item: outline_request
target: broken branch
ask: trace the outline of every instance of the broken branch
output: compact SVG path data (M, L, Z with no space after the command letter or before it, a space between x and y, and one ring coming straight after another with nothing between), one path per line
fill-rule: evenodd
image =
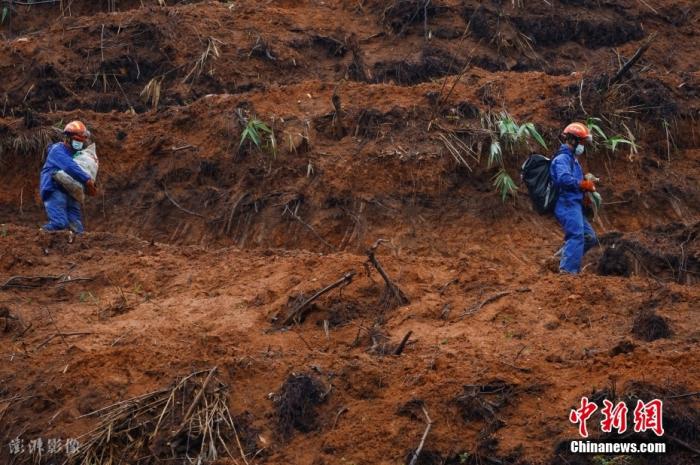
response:
M90 335L94 333L90 332L73 332L65 333L59 332L53 334L50 336L38 346L37 346L36 350L40 349L47 345L50 341L59 336L63 339L67 336L71 336Z
M382 300L385 306L389 308L406 305L410 303L409 299L405 294L389 277L376 257L375 252L379 245L387 240L383 239L378 239L366 252L369 261L384 279L386 286Z
M409 330L403 338L395 350L393 354L394 355L400 355L403 351L413 331Z
M297 306L296 306L284 320L281 325L286 326L299 317L309 306L312 303L321 296L330 291L340 286L349 284L352 280L356 273L355 271L349 271L336 281L320 290Z
M176 207L182 211L191 215L192 215L206 219L206 217L205 216L201 214L187 209L183 207L171 197L167 190L166 186L163 182L163 190L166 196L171 203Z
M611 87L613 85L621 80L624 76L634 65L643 55L648 49L656 36L656 33L654 33L649 36L639 48L629 61L622 66L616 74L609 82L607 88Z
M493 295L489 297L480 303L475 305L468 309L463 312L457 320L458 321L462 319L466 316L473 314L480 310L484 306L501 298L512 293L512 291L504 291Z
M22 288L26 289L37 288L49 283L54 282L57 284L67 284L72 282L85 281L90 281L94 279L94 277L78 278L70 278L65 275L60 275L56 276L14 276L9 278L5 283L0 286L0 290L11 288Z
M285 210L283 214L287 212L296 220L302 224L305 227L317 238L325 245L332 250L336 250L334 246L327 242L312 226L305 222L293 211L285 204Z
M426 418L426 422L427 424L423 434L422 438L418 447L415 451L409 465L415 465L421 452L423 448L428 434L432 426L432 422L426 409L423 405L422 407L423 412Z

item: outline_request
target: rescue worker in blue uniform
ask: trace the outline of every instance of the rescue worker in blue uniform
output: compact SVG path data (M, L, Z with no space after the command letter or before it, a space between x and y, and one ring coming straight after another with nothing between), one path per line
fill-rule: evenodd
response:
M79 121L72 121L66 125L63 132L64 140L48 147L46 160L41 171L40 180L40 193L49 222L41 228L45 231L56 231L69 229L78 235L84 231L80 203L69 195L60 185L54 181L53 176L57 171L62 170L74 179L84 184L85 192L93 197L97 192L94 181L73 159L76 153L83 149L90 135L85 125Z
M593 229L584 216L583 202L585 192L595 192L595 187L592 181L584 179L583 171L579 162L578 157L584 153L586 145L593 141L589 128L583 123L572 123L566 127L560 138L562 143L550 166L550 176L554 184L559 189L559 195L554 210L555 216L563 228L565 236L565 243L562 249L559 269L561 273L576 274L580 272L583 256L590 248L597 244L597 239Z

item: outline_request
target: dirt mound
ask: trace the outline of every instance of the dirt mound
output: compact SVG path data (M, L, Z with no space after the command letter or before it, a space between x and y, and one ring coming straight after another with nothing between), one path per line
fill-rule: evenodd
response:
M637 338L647 341L653 341L657 339L670 337L672 333L665 318L657 314L653 310L647 309L645 310L641 310L634 320L632 331Z

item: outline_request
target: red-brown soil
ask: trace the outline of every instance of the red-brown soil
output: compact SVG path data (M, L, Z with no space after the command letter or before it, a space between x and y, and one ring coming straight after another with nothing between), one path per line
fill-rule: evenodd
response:
M79 437L98 426L100 408L165 387L195 371L216 367L243 445L228 435L218 463L252 463L285 464L408 464L425 428L424 407L433 421L417 464L696 464L700 447L700 405L695 394L700 388L700 263L699 4L693 0L624 1L352 1L182 2L77 0L34 5L14 5L0 32L0 287L0 400L0 463L56 463L57 457L9 454L11 438ZM537 125L552 150L558 133L566 122L597 115L608 134L635 135L639 151L596 149L583 157L586 170L598 174L605 204L595 225L602 243L587 256L581 276L563 276L550 271L562 235L554 218L535 214L522 186L518 197L503 202L491 185L495 169L486 166L489 139L481 116L502 111ZM65 234L40 235L44 214L38 195L38 176L46 145L57 136L54 128L79 117L91 127L100 157L99 194L85 208L87 234L70 242ZM585 394L594 399L665 398L668 454L611 457L568 454L566 441L579 437L567 416ZM399 307L384 306L383 279L367 262L366 250L378 239L388 240L377 249L377 258L411 302ZM321 296L298 323L279 328L294 303L355 270L352 283ZM275 129L276 151L239 143L244 119L257 117ZM653 44L627 76L603 93L610 78L652 33ZM464 167L446 149L442 137L456 137L476 151ZM125 457L123 463L186 463L181 455L171 460L153 445L146 457ZM515 178L528 150L505 154L505 168ZM16 276L59 276L89 280L12 280ZM158 102L143 98L149 82L161 86ZM401 355L391 354L408 330L413 332Z

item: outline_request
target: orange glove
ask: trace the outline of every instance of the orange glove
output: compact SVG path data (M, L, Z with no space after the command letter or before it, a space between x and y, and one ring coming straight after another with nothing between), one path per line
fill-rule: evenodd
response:
M97 189L93 180L89 179L85 184L85 190L88 195L93 197L97 195Z
M582 180L579 185L581 190L585 192L595 192L595 186L593 182L594 181L586 180Z

